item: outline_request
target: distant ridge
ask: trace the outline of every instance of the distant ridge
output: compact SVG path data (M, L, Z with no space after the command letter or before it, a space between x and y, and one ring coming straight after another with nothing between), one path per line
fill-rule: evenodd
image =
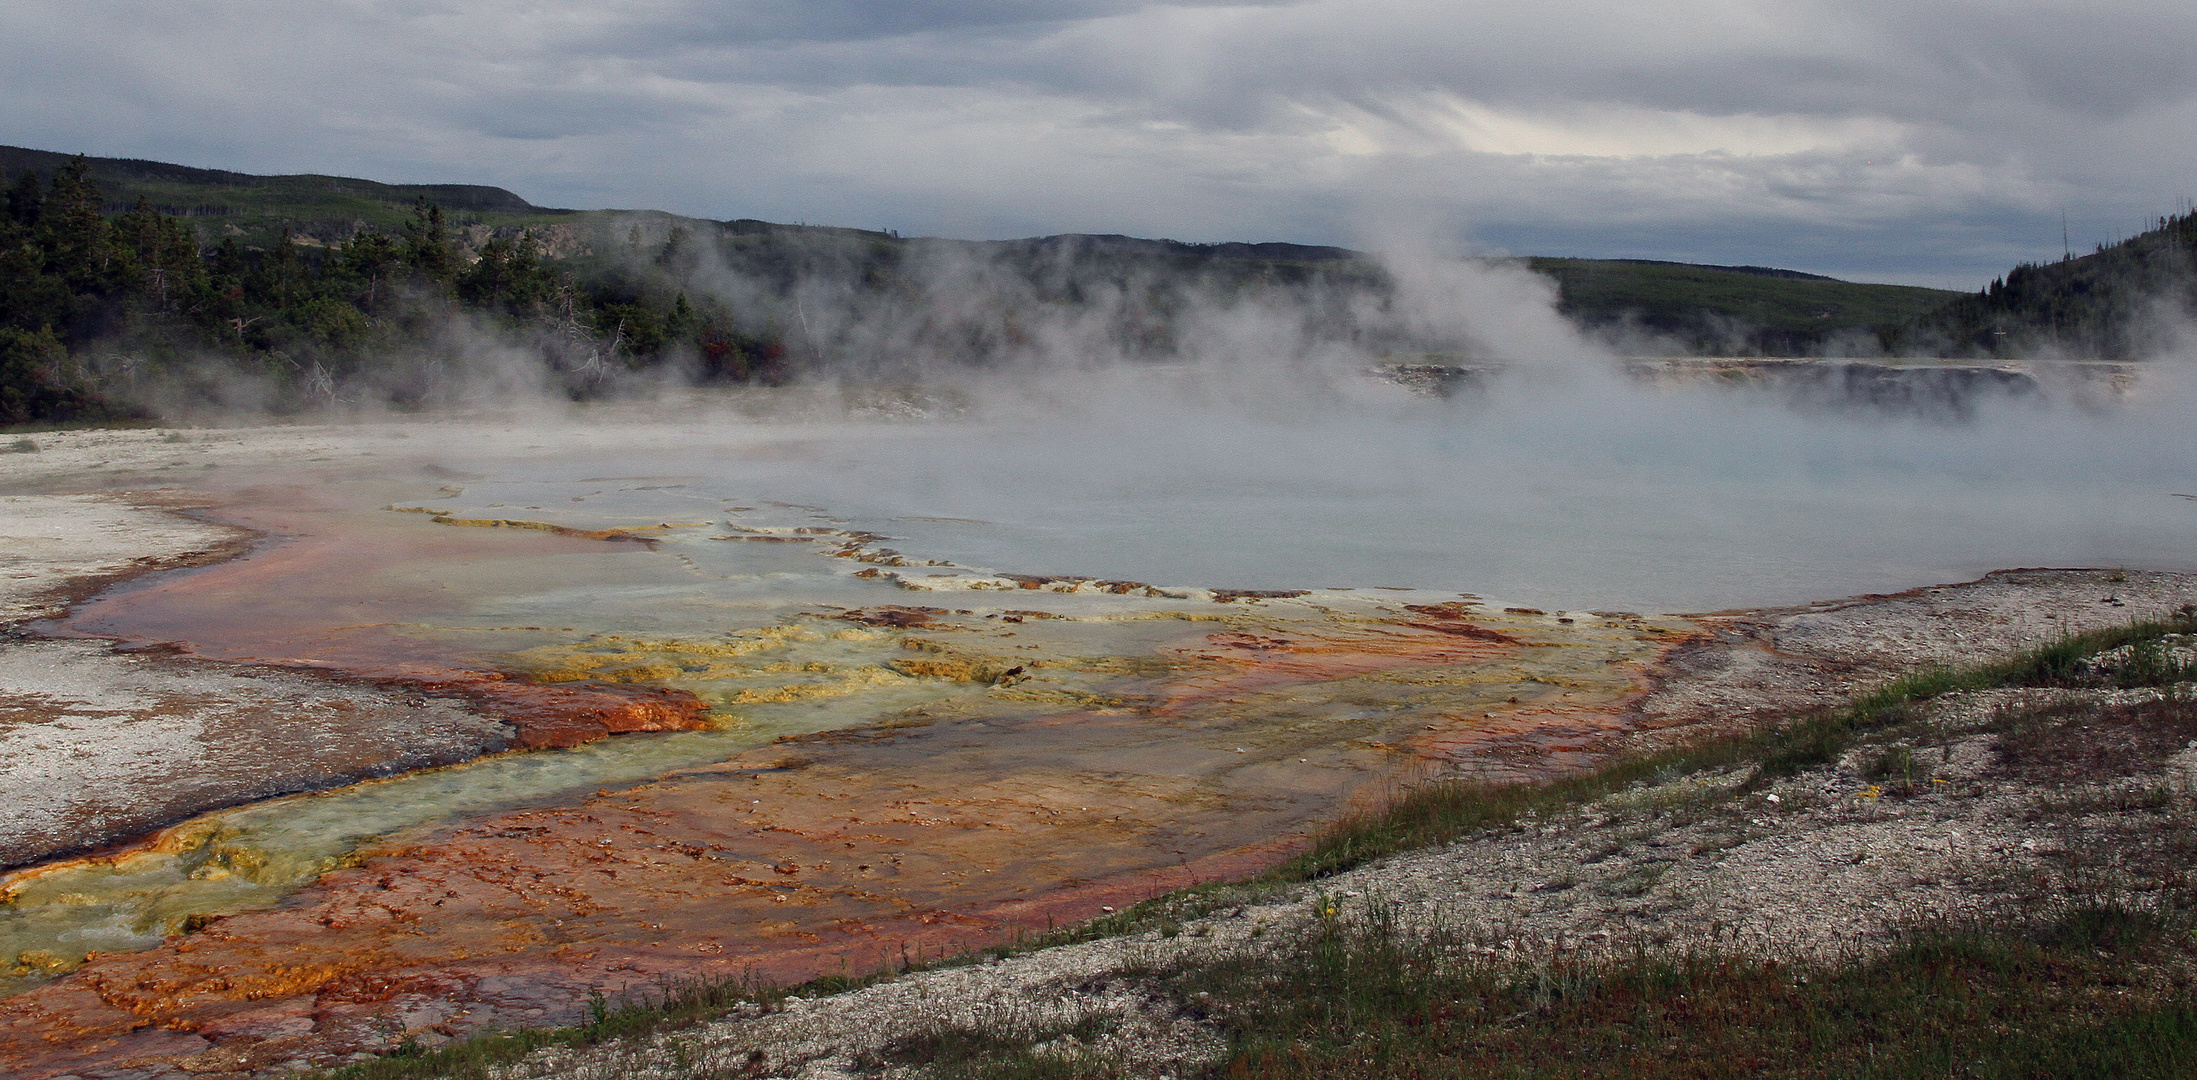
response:
M1663 260L1639 259L1609 259L1593 261L1652 266L1679 267L1710 270L1773 278L1834 282L1844 280L1828 276L1784 269L1751 265L1733 265L1697 264Z
M1195 243L1164 239L1146 239L1117 234L1059 234L1042 237L987 242L992 245L1031 250L1064 250L1077 254L1126 254L1232 258L1303 262L1338 261L1364 258L1364 253L1341 247L1305 245L1282 242L1237 242Z
M296 193L318 190L333 195L365 198L406 205L423 196L451 211L518 213L556 213L550 208L537 207L513 192L493 186L453 184L386 184L373 181L316 174L260 175L190 167L153 160L86 157L93 179L110 195L132 194L145 185L171 185ZM45 180L76 155L11 146L0 146L0 166L10 181L25 172L35 172ZM161 205L162 211L182 216L203 216L217 204L204 202L187 205ZM122 209L135 202L134 195L118 205Z
M652 271L635 271L636 244L660 264L677 244L716 244L719 257L769 282L863 266L857 290L896 278L912 252L934 245L987 254L1031 280L1057 283L1063 271L1116 274L1135 266L1147 287L1174 274L1240 275L1279 288L1321 279L1339 288L1379 291L1386 276L1377 259L1346 247L1279 242L1195 242L1084 232L988 241L903 236L896 231L752 219L710 220L645 209L564 210L539 207L505 188L459 184L397 184L318 174L264 176L145 160L86 157L106 214L121 214L142 199L161 212L184 219L206 247L232 243L246 253L271 253L284 241L326 251L364 231L401 234L422 197L443 208L459 259L470 260L494 238L512 240L532 229L543 253L609 303L631 303ZM1504 260L1555 280L1559 310L1585 328L1623 336L1632 347L1686 354L1798 356L1853 350L1876 354L1905 342L1905 330L1961 294L1916 287L1848 282L1819 274L1759 265L1707 265L1655 259L1589 259L1524 256ZM50 151L0 146L0 166L12 180L26 172L49 178L72 156ZM668 305L679 286L657 280L660 301ZM2032 274L2009 276L2007 292L2029 284Z

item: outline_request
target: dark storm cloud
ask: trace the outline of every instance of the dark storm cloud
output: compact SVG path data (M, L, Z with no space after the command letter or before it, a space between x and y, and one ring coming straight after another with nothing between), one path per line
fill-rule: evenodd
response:
M716 217L765 216L971 236L1079 230L1352 243L1409 224L1512 250L1784 263L1877 277L1974 283L2014 259L2056 255L2063 208L2080 245L2125 235L2189 195L2197 100L2197 15L2184 4L1678 0L1664 3L1381 0L1181 4L1110 0L643 2L356 0L324 4L24 0L0 12L0 141L262 171L328 171L503 184L550 204L653 206Z

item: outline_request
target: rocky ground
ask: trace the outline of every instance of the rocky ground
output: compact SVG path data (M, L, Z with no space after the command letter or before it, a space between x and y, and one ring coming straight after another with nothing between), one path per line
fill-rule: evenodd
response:
M920 1075L904 1051L946 1030L989 1030L1124 1076L1183 1077L1218 1058L1224 1046L1211 1003L1173 998L1151 974L1306 939L1327 919L1363 919L1375 911L1414 927L1440 927L1493 963L1538 964L1562 954L1620 956L1643 950L1715 948L1798 959L1839 960L1882 948L1907 927L2004 916L2056 898L2113 895L2138 903L2184 876L2194 846L2192 781L2197 779L2197 718L2184 683L2179 701L2160 691L1984 691L1941 700L1924 723L1851 751L1837 764L1758 788L1744 785L1749 768L1673 777L1436 849L1414 852L1305 886L1252 888L1203 900L1210 913L1162 929L911 975L853 992L763 1006L648 1041L536 1052L499 1075L570 1080L731 1075L824 1078Z

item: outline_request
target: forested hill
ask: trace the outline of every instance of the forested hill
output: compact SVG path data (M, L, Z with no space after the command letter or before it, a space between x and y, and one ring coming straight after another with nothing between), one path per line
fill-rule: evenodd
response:
M2093 253L2052 263L2020 265L1976 294L1969 294L1917 321L1908 337L1914 345L1963 356L2024 357L2055 354L2080 359L2135 360L2172 343L2197 312L2197 212L2159 218L2157 227L2112 245L2100 245Z
M417 408L464 402L494 385L582 397L616 390L634 375L697 382L766 382L816 371L841 379L901 378L946 365L1026 364L1071 341L1126 357L1182 358L1212 336L1191 323L1249 298L1301 322L1283 332L1374 357L1471 354L1471 336L1421 341L1388 302L1395 283L1375 260L1345 248L1279 243L1198 243L1085 233L1006 241L915 239L880 230L686 218L656 211L542 209L500 187L392 184L328 176L274 177L0 147L0 424L96 418L135 408L221 407L286 410L362 404ZM1854 341L1866 346L1958 293L1838 281L1792 271L1632 260L1527 259L1524 264L1556 281L1561 310L1630 349L1804 356Z
M597 272L584 281L527 222L559 217L492 188L406 188L312 177L252 178L133 163L106 163L138 197L120 213L87 158L9 175L0 212L0 424L106 419L154 407L290 410L347 404L418 406L457 403L453 396L484 386L582 395L676 354L714 377L749 379L767 375L778 357L773 343L750 336L724 311L699 310L679 293ZM221 213L165 213L144 186L166 184L193 206L228 197ZM426 197L432 191L504 209L452 215ZM266 246L241 243L254 234L235 220L285 222ZM502 385L478 369L500 362Z

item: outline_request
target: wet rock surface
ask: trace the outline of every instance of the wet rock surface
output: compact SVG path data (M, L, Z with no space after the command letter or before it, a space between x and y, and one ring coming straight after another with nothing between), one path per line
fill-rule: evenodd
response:
M60 615L70 603L116 583L157 571L219 562L242 552L250 536L246 531L182 517L176 511L204 505L206 500L171 490L110 494L31 495L0 493L0 627Z
M19 641L0 644L0 806L0 870L125 840L205 810L476 757L511 744L511 726L446 700L306 675L201 662L157 652L118 652L101 642Z
M1282 856L1295 836L1420 758L1405 748L1428 733L1427 702L1491 701L1540 692L1554 709L1615 729L1635 682L1607 659L1620 643L1644 659L1662 648L1656 635L1610 626L1601 649L1543 640L1513 619L1502 636L1453 633L1456 612L1400 612L1405 623L1301 607L1232 613L1224 628L1165 620L1178 644L1164 661L1113 674L1113 705L1060 709L1041 681L991 680L985 699L940 702L880 725L786 739L718 763L560 805L496 814L364 856L273 909L228 915L149 952L94 957L71 977L0 1003L0 1052L19 1070L75 1069L89 1062L174 1061L173 1032L195 1032L244 1067L386 1049L422 1030L404 1019L405 994L425 994L448 1008L428 1026L436 1037L579 1018L589 992L743 973L778 981L883 967L1073 922L1188 882L1245 874ZM1073 619L1001 624L974 612L924 624L923 635L1074 634ZM1485 719L1475 712L1432 723L1460 748Z

